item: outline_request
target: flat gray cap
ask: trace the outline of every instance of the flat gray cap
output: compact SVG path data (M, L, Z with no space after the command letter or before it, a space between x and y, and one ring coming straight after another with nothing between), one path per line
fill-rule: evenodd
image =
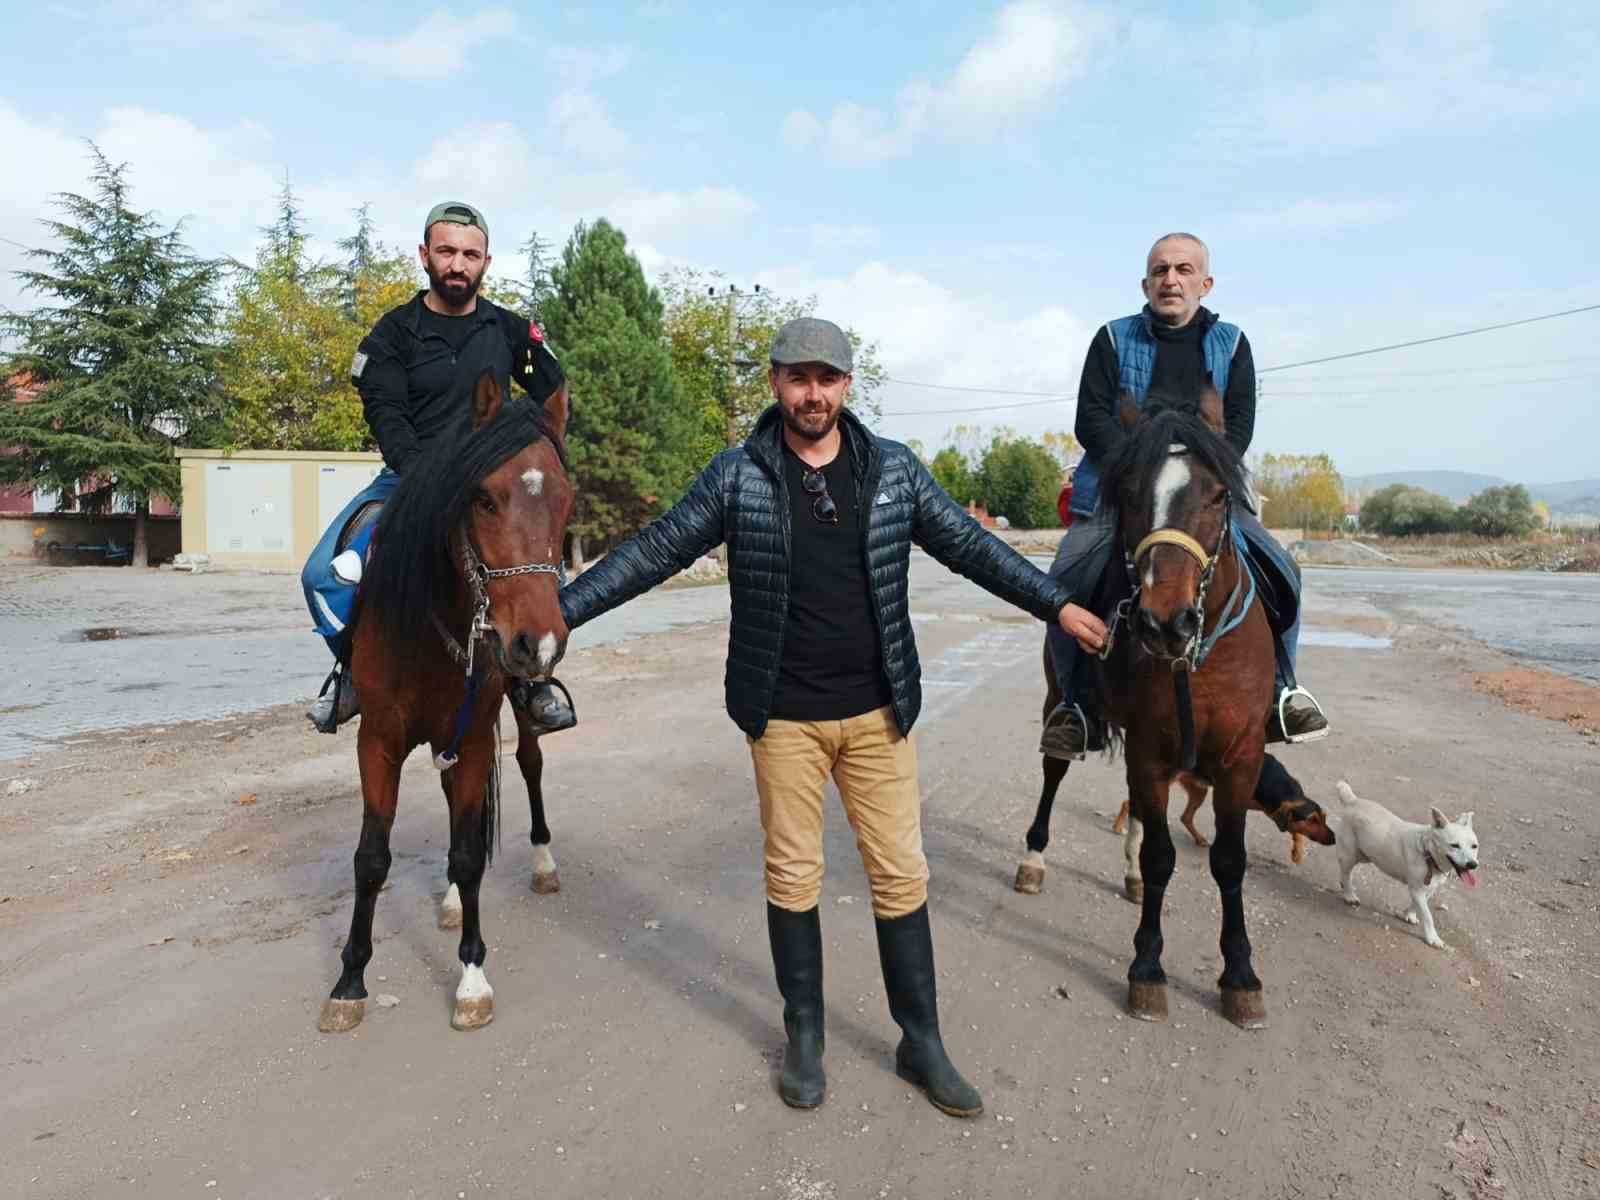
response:
M806 317L790 321L780 328L774 338L771 351L771 362L775 365L790 365L816 362L824 364L846 374L853 373L853 354L850 341L841 328L832 322L812 317Z

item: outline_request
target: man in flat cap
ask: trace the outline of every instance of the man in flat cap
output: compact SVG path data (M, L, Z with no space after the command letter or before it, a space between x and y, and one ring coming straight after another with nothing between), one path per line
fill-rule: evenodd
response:
M1091 651L1102 645L1105 627L1058 584L973 521L941 490L907 446L873 435L845 405L852 382L852 347L846 334L831 322L806 317L786 324L773 340L769 378L774 400L744 444L717 455L675 507L562 591L562 613L572 630L673 576L720 543L727 542L731 592L730 644L725 678L727 710L750 744L764 836L768 929L788 1043L779 1081L781 1098L793 1107L815 1108L825 1096L822 943L818 906L823 875L823 798L830 773L837 785L871 884L879 953L891 1014L904 1033L896 1053L896 1070L949 1115L972 1117L983 1111L981 1097L949 1061L939 1030L915 748L909 737L921 706L920 672L908 605L909 555L913 543L992 593L1061 628Z
M481 372L492 371L504 396L511 378L540 405L565 385L564 374L537 325L494 304L477 294L490 263L487 223L479 210L462 202L436 204L426 217L419 256L430 286L381 318L360 345L351 367L352 381L360 393L367 422L384 458L385 468L330 525L303 568L302 583L315 625L340 661L307 715L319 730L330 733L359 710L359 699L343 668L355 590L360 578L365 540L351 541L354 527L369 528L406 471L417 468L435 439L470 419L473 387ZM548 682L516 681L507 689L521 727L535 736L571 727L576 718L564 698Z

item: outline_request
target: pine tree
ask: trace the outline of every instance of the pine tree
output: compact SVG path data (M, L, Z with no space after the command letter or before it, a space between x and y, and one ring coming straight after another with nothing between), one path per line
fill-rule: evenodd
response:
M119 498L135 507L134 565L148 565L147 520L152 496L180 497L180 472L172 448L207 440L219 426L218 398L214 385L217 263L195 257L183 243L179 225L162 232L152 215L132 210L125 165L113 164L91 143L90 195L64 193L55 200L65 219L44 221L57 246L30 250L28 256L43 267L17 273L25 288L47 299L40 307L0 318L0 324L19 346L7 365L6 376L25 376L43 389L31 404L0 404L0 444L17 450L0 458L0 481L75 497L84 511L105 511Z
M254 268L242 268L226 323L226 350L221 363L221 383L228 401L230 445L254 448L359 450L371 443L359 396L350 382L350 366L358 344L383 313L409 299L417 287L416 269L410 257L392 252L377 240L365 206L358 210L356 231L338 243L346 256L342 264L324 264L311 259L297 202L287 182L279 198L279 218L265 230Z
M553 347L560 356L574 404L567 444L579 488L572 529L582 537L604 543L632 532L668 505L692 467L690 441L697 416L684 403L664 334L662 300L627 247L625 235L603 219L591 226L579 223L551 272L552 292L542 311Z

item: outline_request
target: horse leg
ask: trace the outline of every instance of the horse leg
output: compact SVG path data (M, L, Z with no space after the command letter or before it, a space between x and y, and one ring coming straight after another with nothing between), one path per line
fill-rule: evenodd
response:
M476 738L463 745L457 765L449 771L451 796L450 879L460 893L462 918L458 955L463 970L456 994L451 1026L459 1030L472 1030L487 1025L493 1018L493 991L483 970L487 950L480 931L479 901L480 886L487 863L493 832L496 802L490 791L494 751L491 729L491 738Z
M531 821L530 839L533 847L533 866L530 889L539 894L559 893L560 885L556 862L550 850L551 834L546 822L542 789L543 756L538 737L524 715L513 706L518 730L517 760L529 797Z
M355 1028L363 1020L367 993L364 983L364 970L372 955L372 927L377 897L384 884L391 862L389 839L397 805L400 765L405 755L393 752L373 734L359 738L358 751L364 808L361 833L354 859L355 895L351 927L341 955L344 970L321 1011L317 1028L323 1032L344 1032Z
M1234 770L1230 778L1218 781L1214 803L1217 839L1210 852L1210 867L1220 891L1222 912L1220 947L1223 958L1223 969L1219 981L1223 1014L1241 1029L1263 1029L1267 1023L1261 982L1253 970L1242 897L1242 884L1246 872L1245 817L1254 786L1240 786L1241 771Z
M1037 894L1041 891L1045 876L1043 853L1049 843L1049 824L1052 810L1059 786L1070 768L1070 762L1042 755L1043 783L1035 818L1026 835L1027 853L1017 869L1014 885L1016 891L1027 894Z
M1163 945L1161 921L1165 892L1175 866L1176 855L1167 815L1169 780L1135 775L1135 764L1129 759L1129 789L1135 823L1144 827L1138 862L1143 879L1141 919L1134 940L1136 954L1128 972L1130 1012L1138 1019L1153 1021L1165 1020L1168 1014L1166 976L1160 962Z
M459 886L453 874L453 867L447 857L447 889L441 901L438 917L438 928L447 930L460 928L462 924L462 904ZM451 771L442 771L439 776L446 803L448 814L451 804Z
M1186 808L1180 818L1181 823L1190 835L1196 846L1203 848L1208 846L1209 842L1195 827L1193 820L1195 814L1206 800L1208 789L1206 785L1186 774L1179 775L1179 781L1188 796Z
M1144 895L1144 885L1140 865L1144 835L1144 827L1141 821L1130 816L1126 822L1123 837L1123 849L1125 861L1125 896L1132 903L1141 903ZM1129 811L1130 805L1126 800L1123 805L1124 811Z

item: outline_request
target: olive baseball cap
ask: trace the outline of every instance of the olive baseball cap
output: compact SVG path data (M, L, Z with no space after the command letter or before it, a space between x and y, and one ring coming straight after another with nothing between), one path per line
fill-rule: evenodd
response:
M481 229L487 245L489 236L487 224L480 211L473 206L460 202L451 201L435 205L429 212L424 225L424 244L426 244L429 230L436 223L447 222Z
M846 374L853 372L853 353L849 339L840 327L831 322L816 318L806 317L793 320L782 326L774 337L770 358L774 365L789 365L814 362L824 364Z

